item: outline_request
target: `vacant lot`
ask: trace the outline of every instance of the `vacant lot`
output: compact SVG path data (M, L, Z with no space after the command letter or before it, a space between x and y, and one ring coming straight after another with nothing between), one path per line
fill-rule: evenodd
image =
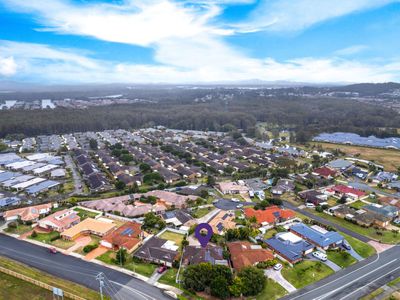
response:
M386 170L391 171L396 171L400 164L400 151L396 150L373 148L347 145L326 143L315 142L310 144L321 145L325 149L331 150L335 149L339 149L344 152L348 155L352 156L356 156L361 159L369 160L384 166Z
M180 245L183 239L184 235L170 231L167 230L158 237L164 239L168 240L173 241L176 243L176 245Z

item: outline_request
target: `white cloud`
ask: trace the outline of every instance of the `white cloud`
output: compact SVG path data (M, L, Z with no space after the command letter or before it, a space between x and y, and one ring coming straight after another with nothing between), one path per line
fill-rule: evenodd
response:
M398 2L398 0L308 0L263 0L256 10L253 12L248 21L238 25L239 31L245 32L264 31L262 30L280 32L298 31L303 30L313 25L321 22L353 13L378 7L386 5L393 2Z
M17 70L17 65L13 57L11 56L9 57L0 57L0 75L5 76L11 76L16 74Z
M357 54L364 51L368 49L369 47L365 45L355 45L341 49L338 50L334 52L335 55L344 56L348 56L352 55Z

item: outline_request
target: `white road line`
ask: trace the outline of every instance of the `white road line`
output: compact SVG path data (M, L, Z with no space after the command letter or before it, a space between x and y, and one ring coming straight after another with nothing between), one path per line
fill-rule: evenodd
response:
M361 287L354 291L342 298L341 299L341 300L346 298L351 295L360 290L371 284L385 276L398 270L399 268L400 270L400 266L396 268L392 270L391 270L383 275L375 279L364 286Z
M142 297L143 299L150 300L157 300L157 299L150 296L129 286L120 284L120 283L113 281L109 281L112 283L118 285L122 287L122 289L126 289L135 293Z
M381 269L394 262L398 260L399 259L393 259L392 261L385 263L387 264L382 265L379 267L349 282L340 287L325 294L320 296L320 297L315 298L315 300L320 300L324 299L335 292L344 288L361 279L367 276L372 273L376 272L377 270Z

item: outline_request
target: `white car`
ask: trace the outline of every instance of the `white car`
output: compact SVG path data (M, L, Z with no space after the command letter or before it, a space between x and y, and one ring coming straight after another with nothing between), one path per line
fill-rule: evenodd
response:
M283 264L278 263L274 265L273 269L277 271L281 270L283 266L281 265Z
M394 220L393 223L397 225L400 225L400 218L398 218Z
M305 206L308 208L315 208L315 205L312 203L307 202L306 204L305 202Z
M327 255L319 251L316 251L312 253L313 256L321 260L322 261L327 261Z
M243 206L243 204L239 204L235 207L238 208L242 208Z
M240 200L236 198L232 198L231 201L236 202L240 202Z

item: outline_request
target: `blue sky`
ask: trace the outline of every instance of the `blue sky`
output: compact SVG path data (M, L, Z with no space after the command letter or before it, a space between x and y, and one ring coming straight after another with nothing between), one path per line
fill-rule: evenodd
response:
M0 80L57 83L109 83L113 82L142 83L182 83L236 81L256 79L268 81L328 82L375 82L400 81L400 0L394 0L229 0L121 0L117 1L41 0L0 0Z

